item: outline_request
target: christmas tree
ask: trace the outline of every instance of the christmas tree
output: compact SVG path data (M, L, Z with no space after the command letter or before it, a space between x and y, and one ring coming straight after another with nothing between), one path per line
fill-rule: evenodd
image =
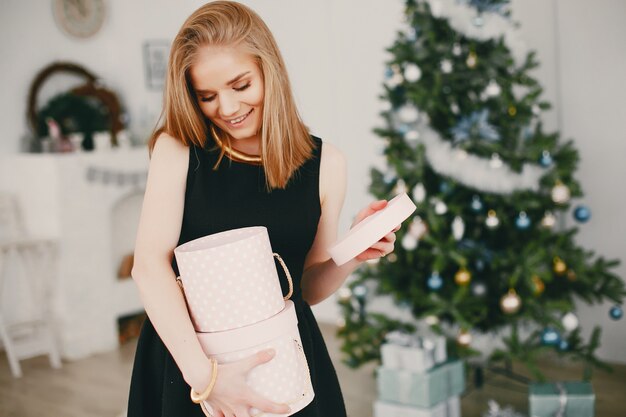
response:
M406 0L406 27L398 32L386 70L382 100L384 125L375 131L385 142L386 170L372 169L370 192L380 199L408 191L418 208L397 234L396 251L378 262L365 265L350 284L339 292L339 302L344 316L338 333L350 367L380 358L380 345L390 330L414 331L416 322L426 323L457 342L450 344L461 357L477 353L471 345L472 334L503 332L503 347L491 352L489 360L521 361L537 379L543 379L536 360L549 350L594 366L607 367L594 354L600 342L600 328L595 328L588 341L582 337L575 311L576 298L590 304L611 300L615 303L609 314L615 319L622 318L621 304L626 293L623 281L612 272L618 261L608 260L575 244L576 227L567 228L562 220L570 211L580 224L590 219L590 209L584 205L573 206L572 199L584 196L575 174L579 156L571 141L562 141L557 132L544 132L540 114L551 106L541 99L542 88L529 73L538 65L534 53L520 49L506 0ZM412 320L400 320L368 309L368 301L375 294L391 296L398 308L410 311Z

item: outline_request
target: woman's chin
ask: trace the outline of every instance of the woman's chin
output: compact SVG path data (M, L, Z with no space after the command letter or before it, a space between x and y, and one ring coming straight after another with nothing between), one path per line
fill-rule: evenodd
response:
M226 128L225 131L235 140L242 140L251 139L257 135L258 129L254 126L247 126L249 127L242 128L236 129L238 128Z

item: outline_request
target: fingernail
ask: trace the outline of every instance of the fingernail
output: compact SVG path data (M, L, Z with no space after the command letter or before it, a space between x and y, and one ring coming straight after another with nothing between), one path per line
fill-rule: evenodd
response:
M270 356L274 356L276 353L277 352L273 349L268 349L267 351Z

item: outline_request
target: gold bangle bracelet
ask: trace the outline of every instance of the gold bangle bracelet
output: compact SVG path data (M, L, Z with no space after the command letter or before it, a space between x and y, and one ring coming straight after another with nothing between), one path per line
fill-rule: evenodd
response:
M215 385L217 379L217 375L218 363L214 358L210 358L211 363L212 367L212 377L210 382L206 389L200 394L195 391L192 386L190 394L191 399L195 404L199 404L204 401L208 398Z

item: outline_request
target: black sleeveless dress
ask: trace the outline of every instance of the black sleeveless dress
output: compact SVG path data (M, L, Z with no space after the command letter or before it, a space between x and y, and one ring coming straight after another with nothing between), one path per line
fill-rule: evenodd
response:
M262 166L232 161L225 156L216 171L212 170L219 154L210 138L205 149L190 146L184 213L179 244L210 234L241 227L258 226L267 227L273 251L281 255L291 273L294 285L292 300L295 304L300 335L308 362L315 395L313 402L293 416L300 417L346 417L346 412L337 376L318 325L309 305L303 300L300 285L305 257L312 245L321 213L319 194L319 171L322 140L312 136L316 145L311 158L297 170L286 188L268 193L265 189L265 174ZM137 347L129 392L128 417L204 417L199 406L192 403L189 396L190 388L150 321L146 319L142 327ZM278 268L284 295L289 290L282 268ZM175 261L172 268L177 272Z

